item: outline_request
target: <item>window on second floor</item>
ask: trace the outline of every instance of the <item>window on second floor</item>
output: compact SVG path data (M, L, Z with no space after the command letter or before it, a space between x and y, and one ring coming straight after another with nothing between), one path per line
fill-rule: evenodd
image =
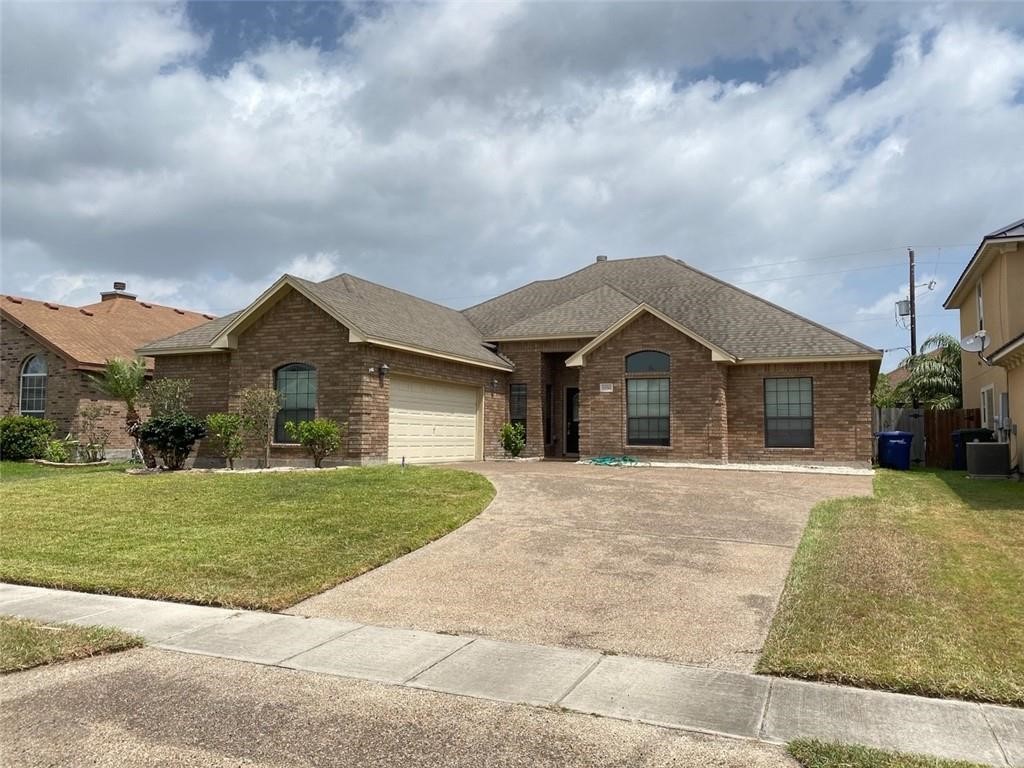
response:
M983 291L982 281L979 279L976 288L977 311L978 323L978 330L984 330L984 314Z

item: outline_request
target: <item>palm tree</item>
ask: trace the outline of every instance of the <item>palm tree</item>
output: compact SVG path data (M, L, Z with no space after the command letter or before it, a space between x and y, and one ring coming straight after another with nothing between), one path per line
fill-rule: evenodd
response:
M897 392L903 394L929 408L943 410L960 408L962 388L961 349L958 338L948 334L940 333L928 338L922 345L918 354L909 356L900 365L908 370L908 378L897 386Z
M145 382L146 368L143 359L134 359L114 358L107 361L102 375L89 377L93 385L101 392L111 398L122 401L125 405L125 431L136 441L136 455L144 453L137 433L142 420L136 408Z

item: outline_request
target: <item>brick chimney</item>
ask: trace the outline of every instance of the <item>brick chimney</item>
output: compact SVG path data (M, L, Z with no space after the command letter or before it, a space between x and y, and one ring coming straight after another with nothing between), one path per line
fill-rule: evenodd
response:
M119 281L113 282L113 291L101 292L101 301L105 301L119 299L136 300L137 296L126 291L127 286L125 282Z

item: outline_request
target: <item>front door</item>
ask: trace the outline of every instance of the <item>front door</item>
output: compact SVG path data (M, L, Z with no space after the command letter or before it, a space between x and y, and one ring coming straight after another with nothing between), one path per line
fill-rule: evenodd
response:
M565 411L566 419L566 425L565 454L579 454L579 396L580 392L579 388L566 388L566 407Z

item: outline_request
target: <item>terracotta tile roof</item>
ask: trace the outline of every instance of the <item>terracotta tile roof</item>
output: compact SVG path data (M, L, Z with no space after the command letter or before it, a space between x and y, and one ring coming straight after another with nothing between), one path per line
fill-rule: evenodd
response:
M605 285L638 303L644 302L738 358L756 359L800 357L880 355L879 351L702 272L678 260L665 256L600 261L561 278L534 282L462 312L478 328L486 341L510 337L510 330L530 327L538 336L554 334L565 325L582 327L589 322L578 314L582 307L594 312L589 323L606 327L619 318L599 317L608 308L605 302L582 299Z
M80 307L11 296L3 294L0 298L0 312L6 318L24 328L70 361L75 367L94 368L103 366L107 360L116 357L134 358L135 350L150 341L180 332L211 320L214 316L120 297ZM146 364L152 369L151 357Z

